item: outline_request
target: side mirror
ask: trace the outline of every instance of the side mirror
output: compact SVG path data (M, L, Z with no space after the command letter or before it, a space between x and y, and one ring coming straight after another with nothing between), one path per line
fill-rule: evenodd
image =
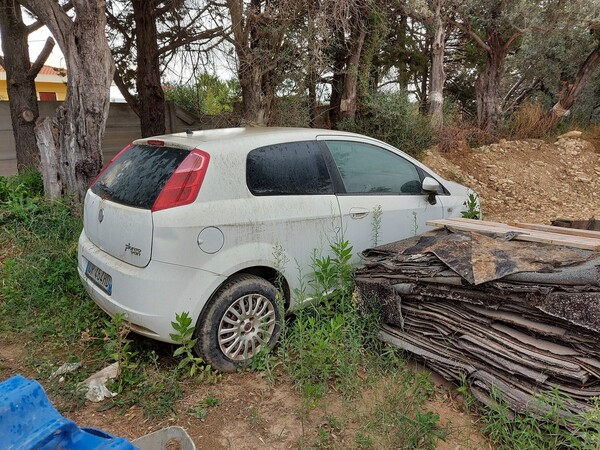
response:
M440 184L436 180L431 177L424 177L422 184L422 190L428 194L428 202L432 205L434 205L438 202L436 197Z
M436 180L431 177L428 176L423 179L422 184L422 190L428 193L437 193L440 186L440 185Z

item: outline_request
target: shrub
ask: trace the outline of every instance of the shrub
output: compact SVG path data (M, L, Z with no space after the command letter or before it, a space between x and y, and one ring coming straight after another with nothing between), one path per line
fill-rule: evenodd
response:
M356 132L371 136L386 142L415 157L419 156L422 151L434 144L434 135L429 117L422 115L419 111L418 104L411 102L406 92L396 92L392 93L376 93L369 96L361 107L361 111L355 121L342 121L338 122L338 129Z

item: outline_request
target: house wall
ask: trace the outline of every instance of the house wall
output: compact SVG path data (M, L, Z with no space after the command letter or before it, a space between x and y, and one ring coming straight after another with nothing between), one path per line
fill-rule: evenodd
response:
M67 91L67 87L65 83L47 82L40 82L36 81L36 88L37 92L55 92L57 96L57 100L61 101L65 99ZM5 79L4 80L0 79L0 101L8 101L7 87L7 83ZM38 98L39 100L39 93Z

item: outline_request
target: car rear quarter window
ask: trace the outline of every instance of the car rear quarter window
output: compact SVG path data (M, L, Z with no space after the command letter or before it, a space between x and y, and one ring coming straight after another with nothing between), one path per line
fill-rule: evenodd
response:
M247 156L246 177L248 187L252 194L257 196L274 195L302 195L333 194L334 190L331 178L321 150L316 141L304 141L270 145L252 150Z
M163 188L173 173L189 153L188 150L165 147L161 147L146 145L134 145L109 166L93 185L90 190L103 198L125 205L139 208L150 209Z

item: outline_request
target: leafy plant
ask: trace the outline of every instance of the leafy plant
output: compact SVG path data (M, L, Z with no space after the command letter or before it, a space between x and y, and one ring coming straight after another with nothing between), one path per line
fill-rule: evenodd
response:
M372 222L371 224L372 228L372 244L374 247L378 245L380 230L381 232L382 219L383 211L381 205L377 204L373 209Z
M173 357L183 356L176 369L185 372L190 377L194 377L211 382L216 382L220 379L220 375L213 371L210 365L206 365L203 359L194 354L194 347L197 341L193 336L195 327L191 326L192 320L187 311L180 314L176 314L176 319L170 323L176 332L170 334L171 339L180 344L174 352Z
M466 209L461 212L462 217L469 219L482 220L482 216L480 208L479 200L477 195L472 192L468 194L468 198L463 204Z
M133 385L137 381L135 371L138 367L138 363L136 359L138 352L133 349L131 345L131 341L127 339L130 329L129 325L125 320L125 314L121 313L117 313L109 320L103 318L104 328L104 351L113 361L119 363L119 373L117 387L117 392L122 392L125 387L129 385Z
M195 418L202 420L205 419L208 413L208 409L218 406L221 403L219 399L215 397L213 393L209 393L205 399L194 407L191 411Z

